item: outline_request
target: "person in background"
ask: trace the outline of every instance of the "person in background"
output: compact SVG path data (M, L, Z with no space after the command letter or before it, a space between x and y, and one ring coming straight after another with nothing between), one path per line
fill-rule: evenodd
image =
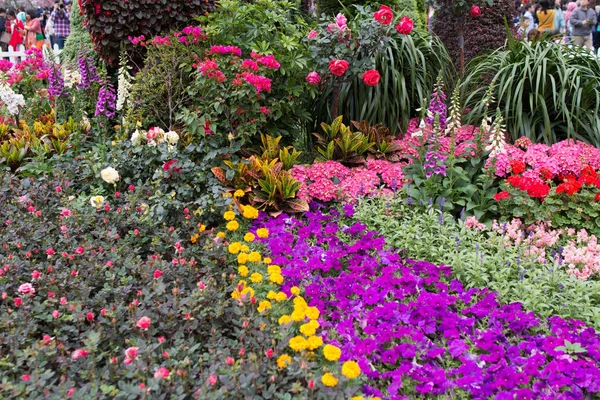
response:
M44 17L46 20L44 32L45 34L47 43L49 43L51 49L55 48L54 47L55 41L53 23L51 19L51 14L49 10L45 10L44 13Z
M525 30L525 37L528 37L529 32L534 29L536 28L534 16L535 14L535 4L533 3L527 3L525 7L525 11L523 19Z
M558 31L560 33L564 33L565 31L565 19L563 11L562 2L561 0L555 0L555 10L554 29Z
M44 41L44 37L42 32L41 23L40 19L38 18L34 9L28 9L26 12L26 21L25 28L26 34L25 41L25 45L27 49L35 48L40 49L43 47Z
M23 44L23 38L25 30L22 22L16 18L16 14L14 10L8 10L6 14L7 16L7 20L5 26L6 31L11 33L11 38L9 44L15 50L17 50L17 46Z
M5 28L6 22L6 11L4 8L0 8L0 38L6 31L6 26ZM9 42L0 42L0 47L3 52L7 51L8 43Z
M65 42L67 38L70 34L70 14L66 10L64 5L58 0L57 0L54 6L54 9L51 15L51 19L53 24L55 39L59 49L63 49Z
M570 23L570 17L573 11L577 8L577 4L576 1L570 1L567 6L567 10L564 15L565 15L565 24L567 28L568 37L572 35L572 26Z
M545 33L551 33L555 30L554 21L556 14L555 10L551 7L548 0L541 0L539 4L540 8L536 12L538 19L538 31Z
M580 6L575 9L570 16L570 21L573 27L572 35L573 43L577 46L582 46L590 50L593 50L592 31L597 22L597 16L595 10L589 7L589 0L579 0Z

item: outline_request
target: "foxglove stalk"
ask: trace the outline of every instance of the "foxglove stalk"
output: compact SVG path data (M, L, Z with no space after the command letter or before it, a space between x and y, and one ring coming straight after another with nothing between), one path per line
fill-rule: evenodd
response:
M48 77L49 85L48 89L48 93L55 98L57 98L66 93L65 89L65 85L62 73L56 66L51 66Z
M111 83L107 83L101 87L98 95L98 99L96 105L95 116L104 115L110 119L113 119L116 115L115 107L116 97L115 92L113 87Z
M130 94L130 90L132 86L131 81L131 76L126 66L122 66L119 70L118 82L117 95L116 110L121 111L128 99Z

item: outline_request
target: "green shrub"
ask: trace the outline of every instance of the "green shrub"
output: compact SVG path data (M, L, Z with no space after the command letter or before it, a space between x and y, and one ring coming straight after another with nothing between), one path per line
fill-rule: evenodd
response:
M534 142L552 144L569 137L600 146L600 119L595 112L589 111L597 109L600 102L600 60L586 51L574 49L544 40L532 43L511 39L507 46L499 49L490 54L476 59L469 65L467 74L462 85L463 98L467 101L465 106L473 109L466 118L470 121L481 121L484 106L481 102L491 82L495 83L493 95L503 115L508 131L514 140L524 135Z
M70 20L71 32L60 55L60 59L62 64L72 68L77 68L77 61L80 52L89 56L90 56L95 54L91 36L85 29L83 25L83 17L79 6L79 2L75 2L72 7L70 15Z
M317 0L317 12L319 15L323 14L327 14L327 16L332 16L346 9L352 10L354 5L364 5L372 2L369 0Z
M528 241L518 246L506 246L505 241L499 233L468 229L462 221L453 219L451 215L445 214L430 206L408 205L405 199L374 198L360 201L352 218L366 224L368 229L377 231L385 237L387 245L404 250L407 258L452 266L454 277L469 287L487 287L499 293L504 302L521 302L526 310L530 310L541 316L558 315L567 319L574 318L582 320L598 329L600 325L600 282L591 280L586 282L566 273L566 266L555 261L542 264L528 254Z

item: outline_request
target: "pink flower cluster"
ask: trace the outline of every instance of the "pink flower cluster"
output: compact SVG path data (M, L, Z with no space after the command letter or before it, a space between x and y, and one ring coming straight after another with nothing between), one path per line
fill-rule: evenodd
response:
M219 69L218 63L214 59L210 59L206 58L205 60L194 64L192 66L200 71L202 75L210 79L214 79L218 81L218 82L222 82L226 80L226 76Z
M227 45L228 46L222 45L214 45L210 47L209 54L223 54L221 55L229 54L241 57L242 53L241 49L239 47L235 46Z
M245 81L253 86L256 90L257 94L263 92L261 91L270 92L271 90L271 84L272 80L271 79L261 75L256 75L251 73L243 72L242 76Z
M578 176L584 167L589 165L595 170L600 170L600 150L589 144L571 139L565 140L550 146L543 144L531 144L531 141L519 139L515 145L506 145L505 152L498 155L495 162L496 176L505 177L511 173L510 163L512 159L521 161L530 167L523 175L538 179L541 175L546 179L552 179L562 174L566 174L570 173ZM551 172L552 176L543 176L542 170Z
M317 162L309 167L296 165L291 169L291 176L302 183L298 193L298 197L308 202L315 200L324 201L331 201L336 200L348 202L355 202L359 197L379 194L384 195L391 195L393 191L401 188L404 183L404 176L402 168L406 163L394 163L384 160L368 160L365 166L349 168L336 161Z

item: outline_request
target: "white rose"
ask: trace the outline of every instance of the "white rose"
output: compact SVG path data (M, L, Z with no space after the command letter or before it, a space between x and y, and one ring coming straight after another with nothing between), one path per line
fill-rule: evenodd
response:
M100 174L102 179L106 182L110 184L114 183L120 179L120 177L118 173L114 168L110 167L103 169Z
M174 146L176 145L179 140L179 135L174 131L170 131L165 133L165 138L169 145Z
M141 142L141 136L138 130L136 129L133 133L131 137L131 143L135 146L139 145Z
M90 198L90 204L95 208L100 208L104 202L104 197L99 195L98 196L94 196Z

